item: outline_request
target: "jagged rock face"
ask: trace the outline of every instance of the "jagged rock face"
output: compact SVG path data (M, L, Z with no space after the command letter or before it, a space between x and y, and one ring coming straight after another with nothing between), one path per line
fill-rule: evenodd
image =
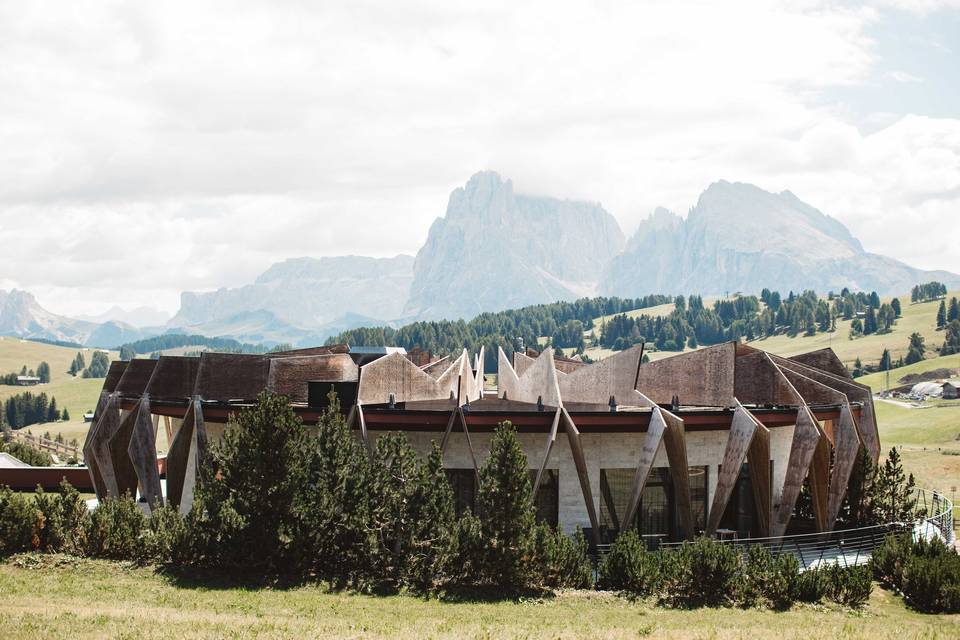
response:
M790 192L770 193L751 185L721 181L713 184L703 193L685 220L660 208L638 228L623 254L611 261L603 278L600 292L612 295L633 296L655 293L681 293L722 294L729 292L757 293L765 287L782 291L812 289L822 293L844 287L887 294L902 294L920 281L939 280L949 284L960 283L958 276L946 272L915 269L895 260L866 252L843 224L801 201Z
M479 313L593 295L605 265L624 247L624 237L615 219L598 204L514 194L511 182L492 172L482 172L473 176L466 185L451 193L445 217L437 219L431 227L427 241L417 254L412 289L404 315L425 319L470 318Z
M217 321L230 319L251 311L268 311L282 323L303 329L317 329L333 323L349 312L384 322L399 317L407 299L412 279L413 257L404 255L384 259L354 256L291 259L271 266L253 284L234 289L222 289L208 293L184 292L181 296L181 309L168 325L171 329L203 325L209 335L229 335L213 333Z
M72 319L49 312L40 305L32 294L26 291L14 289L8 292L0 290L0 335L11 335L23 338L36 338L74 342L81 344L87 344L90 337L100 325L95 323ZM98 344L90 346L104 346Z

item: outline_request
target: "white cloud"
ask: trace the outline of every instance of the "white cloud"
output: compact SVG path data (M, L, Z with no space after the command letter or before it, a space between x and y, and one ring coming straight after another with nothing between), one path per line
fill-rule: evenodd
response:
M908 72L900 70L895 70L887 73L886 75L897 82L904 83L918 83L924 81L921 77L911 74Z
M709 182L724 177L792 191L849 224L869 248L917 263L960 270L960 253L948 249L959 238L946 231L922 242L890 232L897 219L924 220L927 227L945 227L957 204L957 121L881 116L889 128L865 137L822 101L825 90L864 84L876 67L876 54L865 27L880 18L874 9L839 7L830 2L602 3L589 7L555 4L418 2L410 3L200 3L0 2L0 242L17 268L0 275L0 280L33 290L55 311L95 313L111 305L177 307L179 290L243 285L275 260L302 255L415 253L433 219L443 213L448 193L477 170L493 168L510 177L522 191L601 201L629 230L657 204L685 211Z

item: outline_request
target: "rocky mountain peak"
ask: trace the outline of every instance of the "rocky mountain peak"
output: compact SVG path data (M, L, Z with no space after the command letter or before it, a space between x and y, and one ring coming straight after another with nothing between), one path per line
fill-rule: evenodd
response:
M624 247L625 239L615 219L598 204L515 194L511 180L504 180L496 173L487 171L476 174L462 187L455 188L450 196L445 216L434 221L425 244L417 254L410 300L405 309L405 315L425 319L448 318L468 318L481 312L592 295L606 263Z

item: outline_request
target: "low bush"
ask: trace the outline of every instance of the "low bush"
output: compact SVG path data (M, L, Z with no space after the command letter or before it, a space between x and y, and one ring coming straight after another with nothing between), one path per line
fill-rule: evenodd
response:
M854 608L860 608L866 603L872 590L872 573L869 566L842 567L836 564L830 564L816 571L823 572L825 584L825 595L827 599L838 604Z
M140 558L142 554L139 548L139 538L147 523L147 519L140 507L128 494L118 498L108 497L101 502L91 515L86 544L86 554L95 557L122 560L131 560Z
M86 503L72 486L64 480L61 484L59 493L45 493L42 488L38 487L34 496L34 506L37 513L35 524L34 545L36 549L51 552L82 553L85 547L90 523L90 518Z
M912 540L909 534L889 536L875 553L871 561L874 577L886 585L902 592L908 604L919 611L933 613L942 612L953 613L960 612L960 556L955 550L948 548L939 538L929 541L924 539Z
M190 557L190 542L188 538L188 531L186 521L175 507L169 505L155 508L149 518L141 529L140 538L136 559L145 563L168 563L172 562L178 564L188 562Z
M776 609L785 609L790 607L796 596L799 573L799 561L791 554L782 554L774 557L765 546L751 546L747 552L737 578L734 599L742 607L768 607Z
M625 592L635 596L645 597L656 593L660 587L661 577L659 562L659 554L649 553L636 528L619 534L598 569L598 588Z
M13 492L9 487L0 487L0 554L5 555L34 549L34 532L37 519L37 512L30 498L22 494Z
M4 452L31 466L53 466L53 459L49 453L34 448L22 442L6 442L0 441L0 452Z
M578 528L573 538L560 531L554 531L544 523L537 525L535 546L536 552L535 563L537 567L536 572L541 578L543 586L550 588L586 589L592 587L592 565L587 555L587 542L582 530Z
M819 603L826 597L827 589L827 581L823 572L815 569L808 569L798 575L794 596L797 601L807 603Z
M690 608L705 606L719 606L730 603L736 586L740 561L736 550L729 545L722 544L706 538L699 538L695 542L683 544L679 548L661 553L662 587L660 595L661 602L673 607Z

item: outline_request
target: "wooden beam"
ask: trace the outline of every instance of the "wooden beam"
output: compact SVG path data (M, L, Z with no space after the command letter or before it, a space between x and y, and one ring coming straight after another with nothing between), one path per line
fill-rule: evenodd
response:
M117 393L112 393L108 399L102 414L99 418L95 431L91 438L91 449L92 457L100 472L102 484L102 495L98 495L99 500L110 496L118 496L118 487L110 452L109 441L115 431L120 427L120 412L118 408L118 397Z
M728 436L725 451L708 519L706 530L707 535L713 535L718 527L724 512L738 480L741 467L750 447L756 431L762 427L737 401L737 405Z
M84 460L91 478L95 493L98 499L102 499L107 495L104 480L94 453L93 445L94 441L94 437L100 422L100 418L105 410L110 398L110 394L104 391L100 393L96 409L90 426L82 448Z
M804 403L803 408L799 413L793 436L786 475L784 483L772 528L772 536L777 537L783 536L791 518L803 481L807 474L816 451L821 431Z
M757 516L757 528L759 537L769 537L772 517L772 485L770 461L770 430L760 423L755 432L747 454L748 470L750 476Z
M674 502L678 517L680 529L680 537L685 540L694 538L692 504L689 485L689 468L687 459L684 424L682 420L670 412L658 408L667 427L664 433L664 445L667 455L674 492Z
M440 447L442 456L445 453L446 447L456 419L459 413L459 408L454 408L451 412L442 438Z
M457 410L466 440L473 465L477 482L478 490L481 485L480 471L472 441L465 416L462 407L458 407Z
M652 470L657 453L661 445L667 425L660 414L659 409L654 409L640 454L630 497L623 521L629 526L635 521L644 488Z
M152 510L156 505L163 506L163 498L157 460L156 443L156 428L153 420L151 420L149 395L145 394L141 397L138 409L135 413L134 425L127 451L128 456L132 463L138 479L141 490L141 496Z
M128 413L120 422L119 426L110 437L108 443L110 459L112 463L118 497L127 494L136 501L138 486L138 478L134 464L130 458L128 451L137 415L137 410Z
M542 479L542 477L548 463L551 452L557 436L558 428L561 416L561 409L558 408L555 413L553 422L545 444L545 448L541 464L539 468L534 482L533 491L533 497L536 498Z
M575 464L592 530L592 536L594 544L598 545L600 541L599 534L599 521L593 499L587 466L582 446L580 433L567 411L561 407L562 419L568 438L573 458Z
M834 422L834 459L830 482L827 516L828 531L832 529L839 514L843 499L847 492L850 478L854 469L861 442L852 412L848 403L843 408L840 419Z

